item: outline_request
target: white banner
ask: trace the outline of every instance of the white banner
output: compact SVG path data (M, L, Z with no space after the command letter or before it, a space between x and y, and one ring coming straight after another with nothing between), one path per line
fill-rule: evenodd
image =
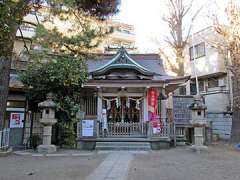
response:
M102 128L104 129L108 129L108 125L107 122L108 124L107 119L107 113L106 109L103 109L102 112Z

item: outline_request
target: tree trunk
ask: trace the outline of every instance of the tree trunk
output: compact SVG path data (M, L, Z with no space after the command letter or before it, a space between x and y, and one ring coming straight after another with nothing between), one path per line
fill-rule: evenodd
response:
M232 84L233 90L233 108L232 125L232 131L231 138L232 142L236 142L239 143L240 141L240 64L239 59L240 61L240 55L233 54L232 57L232 63L234 68L233 71L234 74L233 79L233 86Z
M178 70L177 75L180 76L184 76L184 60L183 53L183 49L180 49L180 51L179 49L177 53L176 56L177 54L176 61L178 65Z
M5 113L7 105L8 94L9 88L9 82L10 76L11 62L13 49L15 37L16 36L17 26L15 23L11 29L12 31L9 33L8 40L4 41L6 45L4 47L0 47L1 48L0 61L0 129L4 128Z
M2 56L4 57L0 57L0 96L0 129L3 128L4 124L6 105L7 105L9 81L9 77L11 64L11 60L9 58Z
M25 14L27 14L30 10L30 9L27 4L31 1L29 0L21 0L17 1L7 1L2 5L1 9L4 13L1 14L1 23L0 56L0 129L3 128L5 116L5 112L7 104L8 95L9 87L9 79L11 66L11 62L14 44L16 34L18 26L18 25L22 20ZM8 28L2 28L3 26Z

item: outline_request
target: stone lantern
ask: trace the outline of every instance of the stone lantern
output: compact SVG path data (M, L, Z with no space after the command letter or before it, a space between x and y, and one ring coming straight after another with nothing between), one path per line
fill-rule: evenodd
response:
M53 95L54 94L50 93L48 94L47 95L47 100L44 101L38 104L38 107L42 109L42 116L40 120L40 122L43 126L43 144L38 146L37 148L38 152L45 153L51 153L56 151L56 146L52 144L51 143L52 129L52 125L54 125L57 121L55 118L55 111L56 105L53 101Z
M205 118L205 113L206 107L203 102L201 96L198 95L194 97L194 101L189 108L192 110L192 119L190 122L194 128L194 145L192 145L191 149L198 152L202 151L208 149L206 148L208 147L203 145L204 141L204 128L206 127L207 123L206 119Z

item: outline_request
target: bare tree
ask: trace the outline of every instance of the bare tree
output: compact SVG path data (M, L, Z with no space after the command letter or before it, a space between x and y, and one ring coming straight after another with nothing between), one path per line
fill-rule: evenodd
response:
M215 30L219 35L223 37L225 43L224 44L224 48L226 48L228 52L230 59L230 65L229 67L233 75L232 79L233 85L232 83L233 91L233 109L232 130L232 134L231 138L233 142L239 142L240 140L240 3L236 0L230 0L227 7L226 8L226 15L228 19L228 23L223 25L219 23L218 18L215 18L214 25Z
M163 50L160 50L160 53L166 61L168 61L171 70L177 74L179 76L184 76L184 50L188 41L189 37L192 27L192 23L189 24L188 27L184 27L184 23L187 16L193 21L202 8L198 9L191 17L190 13L191 7L192 9L193 0L188 3L185 2L187 1L181 0L168 0L168 14L164 16L163 20L166 22L169 28L169 34L166 38L165 40L170 47L173 51L175 55L176 59L176 65L174 65L169 61L170 59L164 52Z

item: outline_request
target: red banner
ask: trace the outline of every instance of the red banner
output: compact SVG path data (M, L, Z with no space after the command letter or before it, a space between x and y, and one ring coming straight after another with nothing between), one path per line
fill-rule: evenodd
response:
M157 90L153 88L150 88L148 91L148 106L149 120L152 121L156 119L157 103Z

